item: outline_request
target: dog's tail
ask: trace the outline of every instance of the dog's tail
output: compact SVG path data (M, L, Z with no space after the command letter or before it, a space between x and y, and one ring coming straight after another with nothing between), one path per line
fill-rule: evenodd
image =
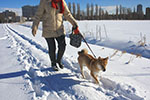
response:
M77 53L79 54L77 55L86 54L88 53L88 50L87 49L83 49Z

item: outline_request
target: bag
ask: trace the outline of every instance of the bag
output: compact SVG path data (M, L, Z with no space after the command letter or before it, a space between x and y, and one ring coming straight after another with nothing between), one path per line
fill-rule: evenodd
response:
M70 39L70 45L71 45L77 48L81 46L82 38L83 38L81 34L80 33L76 34L73 34L73 32L69 35Z

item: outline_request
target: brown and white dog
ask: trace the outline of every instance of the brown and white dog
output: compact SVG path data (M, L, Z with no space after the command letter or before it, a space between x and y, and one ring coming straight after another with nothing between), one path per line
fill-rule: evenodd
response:
M89 54L88 55L88 51L85 49L82 50L78 52L79 57L78 58L78 62L80 66L81 73L84 79L85 77L83 71L83 66L87 66L90 71L90 74L94 79L97 85L98 83L99 85L98 77L97 79L98 75L98 72L102 70L102 71L106 71L106 66L108 62L108 57L104 58L99 57L98 59L95 58Z

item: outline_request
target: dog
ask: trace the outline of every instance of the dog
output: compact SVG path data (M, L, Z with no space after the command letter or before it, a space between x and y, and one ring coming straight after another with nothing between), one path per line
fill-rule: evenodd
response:
M82 50L78 52L78 56L79 54L78 59L78 64L79 62L82 77L85 78L83 71L83 66L87 66L90 71L90 74L94 79L97 85L98 83L99 85L98 77L97 79L98 75L98 72L102 71L105 72L106 70L106 66L108 62L108 57L104 58L99 57L97 58L99 59L95 58L89 54L88 55L88 51L86 49L82 49Z

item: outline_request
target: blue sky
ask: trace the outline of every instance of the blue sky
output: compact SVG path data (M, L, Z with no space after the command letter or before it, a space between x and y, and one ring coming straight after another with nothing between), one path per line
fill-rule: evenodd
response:
M150 7L150 0L66 0L67 4L69 2L73 3L73 2L75 3L79 3L81 8L81 9L85 9L86 8L86 4L89 3L89 4L93 3L94 5L97 4L100 6L111 6L122 5L123 7L127 7L131 8L135 7L139 4L142 4L143 6L143 11L146 7ZM17 9L15 8L20 8L25 5L38 5L40 1L41 0L0 0L1 1L0 6L0 12L1 10L2 12L3 8L13 8Z
M89 3L97 4L101 6L109 6L120 5L120 4L126 7L132 7L138 5L136 4L141 4L145 7L150 7L150 0L66 0L67 4L69 2L81 3L79 4L84 6L81 7L86 7L86 4ZM1 1L0 6L0 7L7 8L20 8L24 5L35 5L39 4L40 0L0 0Z

